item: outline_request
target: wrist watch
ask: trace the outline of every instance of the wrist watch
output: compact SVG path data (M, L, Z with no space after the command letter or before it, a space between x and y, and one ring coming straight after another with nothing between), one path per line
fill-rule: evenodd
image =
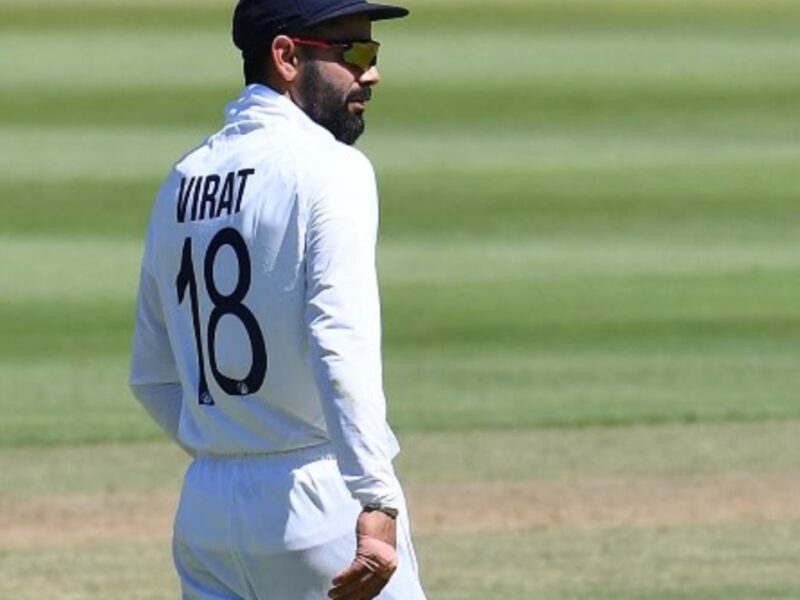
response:
M378 504L368 504L363 507L363 512L380 512L388 516L393 519L397 519L399 513L398 509Z

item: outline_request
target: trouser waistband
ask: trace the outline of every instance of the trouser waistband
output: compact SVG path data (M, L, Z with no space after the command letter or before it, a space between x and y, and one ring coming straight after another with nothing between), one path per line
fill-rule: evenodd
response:
M320 459L329 458L335 458L333 446L330 442L325 442L320 444L277 452L267 453L225 453L199 452L194 460L225 461L225 460L254 461L307 462Z

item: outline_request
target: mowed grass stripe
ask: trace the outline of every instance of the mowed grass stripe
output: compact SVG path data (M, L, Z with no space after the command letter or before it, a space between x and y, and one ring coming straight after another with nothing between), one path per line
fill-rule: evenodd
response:
M128 354L134 316L133 299L123 301L106 299L100 296L85 300L60 299L56 293L52 298L0 301L0 358L4 363L20 365L40 359L62 357L69 359L110 355L123 355ZM21 390L23 397L27 396L24 386Z
M644 25L667 27L713 27L745 25L750 29L757 26L785 28L800 22L800 12L791 0L767 0L756 5L738 0L726 3L716 0L694 3L684 0L676 1L612 0L600 6L589 0L573 0L569 2L504 0L495 3L490 7L471 1L458 4L450 1L432 3L414 0L405 3L412 8L412 24L414 28L440 27L443 22L452 27L471 29L489 24L527 31L560 26L595 28L640 27ZM230 20L232 6L209 2L192 3L182 0L157 3L151 1L136 3L127 0L101 3L96 0L81 0L67 4L62 0L40 0L24 3L16 0L6 2L0 11L0 27L11 29L51 30L78 29L90 25L96 27L166 27L190 29L216 28Z
M647 132L653 135L697 134L698 129L709 134L745 138L795 139L800 131L800 119L795 108L800 98L800 84L796 82L729 81L709 84L677 80L666 85L615 85L612 80L603 86L559 81L546 83L519 81L484 87L473 84L399 84L389 79L377 89L367 117L369 134L395 129L402 124L413 130L450 129L461 126L480 132L495 129L520 128L534 132L561 131L589 132L602 130L605 134L612 125L617 132ZM174 86L142 89L78 90L71 92L45 91L32 95L22 90L6 90L0 96L0 125L55 126L129 126L204 129L209 132L221 125L224 106L240 92L231 85L200 88Z
M768 478L781 473L800 473L800 421L758 423L710 423L651 425L620 427L591 427L575 429L539 429L535 431L490 431L405 432L400 439L403 449L397 460L402 480L419 487L429 484L464 483L477 481L514 483L528 480L571 481L586 478L598 479L654 477L670 478L737 477ZM707 360L718 367L750 364L747 370L755 370L763 363L788 361L791 357L750 358L721 355ZM19 450L18 461L28 464L51 465L31 469L58 469L52 461L68 463L70 458L44 458L56 452L48 449ZM26 471L16 477L13 488L23 490L36 488L31 473ZM595 367L598 373L607 365L618 366L621 356L596 356ZM549 360L553 374L564 365L560 356L538 358L541 374ZM641 365L652 369L659 359L641 359ZM88 451L75 450L77 460ZM675 358L661 357L664 365ZM13 455L6 458L8 465L14 460ZM130 482L127 487L139 486L138 482Z
M78 31L62 32L30 32L20 31L4 32L0 40L0 70L9 89L24 87L31 93L64 89L79 90L141 89L154 85L163 87L168 84L187 88L229 84L234 91L241 85L241 58L225 32L181 31L140 29L134 30L97 29L88 27ZM54 68L52 61L53 56L59 56L59 68ZM20 57L24 57L25 69L19 69Z
M533 176L543 171L603 168L611 169L674 166L690 163L714 167L734 164L746 167L754 160L771 160L796 159L800 154L800 142L793 140L740 140L727 136L718 140L709 135L655 138L646 132L638 134L624 132L611 136L598 131L585 134L569 131L556 135L513 130L484 132L461 129L419 132L381 131L366 138L362 146L380 168L417 171L425 164L429 170L439 169L448 170L454 169L526 172Z
M62 444L66 445L108 442L128 442L159 438L162 433L131 396L128 386L128 356L111 356L106 352L92 352L92 348L62 348L50 359L45 353L17 362L0 359L0 388L4 418L4 425L0 439L0 447L6 448L28 446ZM86 343L86 336L74 335L62 327L60 333L67 335L77 344ZM20 336L18 343L24 346L25 340Z
M796 159L778 159L717 165L701 161L691 164L592 167L566 163L563 168L535 171L501 168L461 169L457 163L439 170L421 165L414 172L396 168L378 154L376 161L382 200L382 240L405 238L426 243L434 239L442 247L427 246L431 255L453 252L452 244L474 244L475 249L510 237L547 242L566 236L587 238L553 246L554 252L569 252L569 245L616 244L623 253L628 243L639 244L643 236L665 246L707 244L712 255L717 247L789 245L797 236L796 199L800 191L800 180L796 174ZM68 168L61 172L42 171L35 178L16 176L0 182L0 233L5 235L80 236L142 240L148 215L168 162L157 166L152 160L152 169L160 172L150 177L113 176L126 165L114 161L116 167L104 176L100 162L87 180ZM66 157L66 163L91 165L90 157L102 154L86 143L86 156ZM106 137L106 144L114 145L113 135ZM177 141L171 143L177 153Z
M144 7L149 9L174 7L179 8L204 7L219 6L219 0L6 0L6 5L15 10L28 7L40 8L44 11L66 6L74 7L76 11L90 11L105 7L123 8Z
M55 3L45 7L38 2L21 5L5 2L0 7L0 31L57 32L85 32L88 27L97 30L112 28L124 31L135 31L144 28L151 31L161 29L186 32L206 29L222 33L231 19L232 7L230 3L205 4L199 3L182 5L172 2L166 2L160 5L109 3L91 5L85 2Z
M24 90L5 90L0 96L0 107L3 111L0 122L7 125L48 126L78 126L99 127L139 126L149 129L165 127L194 129L210 133L222 123L226 103L231 102L240 91L233 86L199 87L161 86L138 89L107 89L89 90L71 89L45 91L32 95Z
M174 163L190 149L200 144L210 132L199 129L119 127L99 127L9 127L0 129L0 153L5 158L0 165L0 177L5 181L42 182L86 180L108 182L136 182L146 178L165 178Z
M734 81L760 82L769 85L797 83L792 74L800 68L800 45L795 36L745 38L737 34L709 36L705 32L677 33L641 30L630 32L555 31L534 35L528 32L509 32L501 28L467 32L447 28L432 36L429 32L389 28L378 32L384 43L380 66L386 78L401 86L407 83L433 85L444 79L452 84L473 85L478 79L487 87L525 81L538 84L575 81L606 86L610 80L618 84L651 86L679 81L708 85ZM108 30L98 31L90 28L75 32L8 32L0 40L0 67L9 88L24 86L35 92L66 88L77 90L137 89L173 85L191 88L241 85L240 56L224 32L150 30L144 31ZM451 49L469 48L469 61ZM60 69L52 69L51 56L61 56ZM26 69L16 68L20 56L25 56Z
M737 282L751 289L760 285L753 272L779 279L800 267L800 248L797 243L738 243L720 240L712 247L695 242L675 246L663 240L628 238L623 246L612 240L591 240L562 236L543 239L472 242L467 240L385 239L380 244L380 278L383 286L400 292L404 286L440 288L464 285L473 286L509 283L541 286L540 292L552 294L565 286L587 284L600 290L617 288L622 296L629 287L672 282L683 277L693 285L704 279ZM0 237L0 300L19 302L54 300L61 302L102 301L132 302L135 294L143 245L142 240L105 238L101 236L74 238L54 236ZM790 285L785 293L791 297L795 289Z
M577 428L601 425L628 426L637 424L758 421L795 418L800 414L796 401L796 338L781 345L774 341L766 345L743 337L726 346L718 342L713 347L690 340L679 351L655 339L653 346L640 342L614 348L601 348L588 342L569 348L498 348L462 345L458 349L435 347L387 348L386 386L393 425L404 431L441 431L462 432L475 429L526 430L546 427Z
M694 345L705 348L746 343L762 345L794 343L800 334L800 319L794 299L799 286L786 283L786 272L780 274L689 279L684 277L631 280L618 284L597 279L547 286L534 283L493 282L488 290L477 284L384 286L387 336L393 343L422 348L488 343L523 348L579 347L608 350L629 346L652 350L666 347L673 351L686 350ZM765 296L763 289L773 289L771 296Z
M106 239L102 237L68 238L53 236L18 236L13 238L0 236L0 300L5 301L26 302L51 301L55 313L59 302L89 302L120 301L132 304L135 297L143 246L143 241Z
M514 170L500 168L496 171L476 166L472 172L447 169L404 173L393 171L393 162L377 157L382 196L382 230L385 237L403 236L424 240L431 237L442 242L441 252L446 253L452 237L463 235L472 238L476 245L510 235L547 240L566 235L584 236L588 245L614 242L624 253L626 245L643 235L673 245L704 241L712 252L716 243L735 245L749 242L771 244L770 240L794 238L797 232L796 201L800 186L795 160L765 160L752 164L713 165L700 159L675 165L589 166L572 163L557 169L536 168L538 162L532 159L530 169Z
M688 423L741 423L800 418L795 392L800 382L796 367L796 338L782 347L776 343L760 344L743 337L728 346L709 347L690 343L679 353L664 347L647 349L634 345L612 351L583 346L571 349L523 349L463 345L456 349L403 348L387 345L385 375L391 422L399 431L428 435L432 432L496 431L499 440L506 431L519 431L518 437L535 436L534 430L545 428L581 428L609 425L617 427L647 424ZM0 442L0 447L133 441L158 438L161 434L133 400L127 387L128 354L106 352L101 355L75 352L17 362L2 359L0 370L4 412L8 415ZM508 449L520 445L511 436Z
M796 160L800 157L800 143L796 140L738 140L728 136L718 139L706 135L654 139L646 134L625 133L610 137L599 133L536 134L524 131L469 132L461 130L415 132L384 130L369 133L361 146L381 170L428 171L445 170L526 172L532 174L557 170L604 168L609 169L681 166L687 163L712 167L731 165L747 168L755 161ZM173 163L212 132L200 129L117 127L65 127L54 128L18 127L0 128L0 153L8 157L0 165L0 177L6 181L69 181L78 179L100 181L130 181L165 177Z
M679 276L672 285L657 279L638 278L619 285L591 278L544 287L523 283L492 284L488 295L485 283L452 285L385 285L386 382L395 422L401 429L508 428L649 422L781 418L798 415L796 349L800 339L800 321L794 301L798 291L784 285L782 275L689 280ZM131 301L36 301L0 302L0 350L7 408L21 420L9 429L8 443L66 440L58 428L72 419L71 395L84 394L83 402L102 416L110 399L128 396L124 384L133 315ZM116 396L96 387L110 371L101 358L116 360ZM70 440L102 440L105 433L68 427ZM59 403L63 411L43 411L35 401L46 395ZM120 435L140 436L139 425L123 424ZM79 378L70 365L82 361L87 375ZM764 300L763 289L782 290Z
M676 273L610 278L601 273L544 280L513 278L491 281L475 278L393 282L390 278L383 283L386 338L389 345L421 348L507 345L520 351L555 348L617 349L635 347L649 352L665 348L678 352L696 346L710 349L748 343L753 348L796 343L800 334L800 315L796 301L800 284L789 277L797 268L791 267L766 271L746 269L735 272L691 274ZM76 291L64 298L56 291L47 298L48 284L37 278L30 279L29 295L11 293L11 298L0 301L0 356L15 362L40 356L76 356L127 352L133 312L133 297L122 299L136 277L130 276L123 290L112 295L105 285L91 285L89 294L80 293L77 284L91 275L76 268ZM128 267L133 275L133 252L128 257ZM109 261L97 264L111 269Z
M675 246L666 240L637 238L633 235L626 236L623 245L617 240L576 238L556 235L525 240L486 240L479 243L461 239L437 240L418 237L409 239L387 239L380 243L380 277L388 285L470 283L509 281L537 282L552 285L573 280L583 281L601 279L611 284L660 278L685 277L691 281L705 277L749 277L754 271L775 272L777 276L800 267L800 244L792 241L752 242L719 239L714 245L687 241Z
M780 474L800 472L800 421L757 423L705 423L559 429L420 432L406 431L399 437L403 449L396 462L403 481L419 489L431 484L466 484L477 481L492 483L622 480L659 478L688 480L710 477L718 479L750 478L768 480ZM56 495L100 494L111 487L121 494L157 493L178 489L178 477L190 458L176 445L163 435L155 442L131 446L109 443L94 445L5 448L0 455L0 500L42 499ZM597 357L596 370L619 361L619 357ZM736 362L736 357L718 357L719 364ZM561 359L551 356L550 361L555 368ZM80 363L72 368L80 373ZM543 366L547 358L537 360Z
M141 179L125 180L125 178L95 181L62 176L53 177L43 169L38 177L25 181L0 181L0 196L3 200L0 210L0 232L5 237L32 236L32 244L46 236L90 239L90 240L123 238L143 242L148 216L161 181L157 179ZM6 239L0 238L0 248L6 243ZM97 165L99 170L104 166L105 162ZM7 254L9 260L14 260L13 255ZM42 257L46 262L51 257Z

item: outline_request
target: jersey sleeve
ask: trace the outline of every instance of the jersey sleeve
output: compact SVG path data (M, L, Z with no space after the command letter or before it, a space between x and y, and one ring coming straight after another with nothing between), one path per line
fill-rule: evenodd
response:
M152 253L150 239L153 232L149 232L142 264L137 300L135 327L132 348L132 358L130 380L131 385L142 385L176 383L180 381L165 322L165 318L160 295L152 262Z
M169 383L167 384L151 384L143 385L131 384L131 389L135 397L153 420L165 433L177 443L189 454L194 456L196 452L182 443L179 436L179 430L183 399L183 387L177 383Z
M401 491L391 463L395 449L389 439L382 379L380 304L376 268L376 247L378 220L378 202L374 173L368 160L353 150L347 161L316 190L310 203L306 239L306 324L309 334L314 375L322 397L324 413L341 472L352 496L364 505L375 503L395 507L401 504Z

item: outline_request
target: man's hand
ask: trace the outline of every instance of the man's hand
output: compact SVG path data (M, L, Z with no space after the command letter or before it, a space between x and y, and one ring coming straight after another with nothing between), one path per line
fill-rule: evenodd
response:
M369 600L375 598L387 584L397 567L396 538L396 523L393 518L379 511L365 511L360 514L357 524L357 548L356 557L347 569L333 579L333 587L328 595L331 599L342 600Z

